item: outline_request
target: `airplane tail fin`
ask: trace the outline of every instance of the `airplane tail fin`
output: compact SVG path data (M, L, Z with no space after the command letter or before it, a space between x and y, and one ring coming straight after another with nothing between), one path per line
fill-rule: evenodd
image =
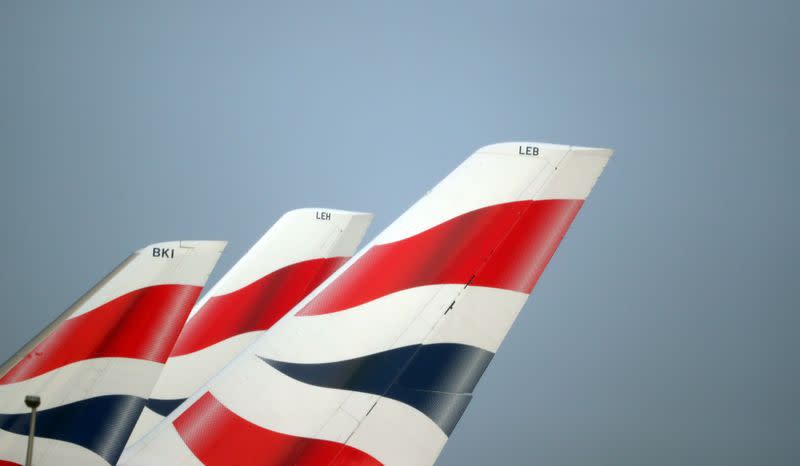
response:
M433 464L471 399L477 383L610 158L611 150L524 142L495 144L479 149L246 350L131 449L121 464L134 465L163 464L248 465Z
M34 463L38 465L73 464L115 464L128 437L193 305L226 244L221 241L176 241L153 244L136 251L3 365L0 371L0 460L23 463L31 414L22 401L26 395L38 395L41 399L36 422L36 445Z
M353 255L372 220L372 214L331 209L304 208L290 211L283 215L250 249L205 295L196 305L172 352L129 441L132 445L185 399L199 388Z

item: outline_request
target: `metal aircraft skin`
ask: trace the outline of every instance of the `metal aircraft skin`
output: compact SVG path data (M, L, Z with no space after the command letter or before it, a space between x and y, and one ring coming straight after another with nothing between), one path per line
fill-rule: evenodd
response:
M492 144L479 149L323 283L271 327L139 441L127 447L119 463L131 466L172 465L433 465L471 399L477 383L610 158L612 150L525 142Z
M116 463L187 317L226 244L222 241L175 241L150 245L135 252L4 364L0 369L0 466L20 465L25 462L31 413L23 401L27 395L39 395L41 402L37 412L33 462L36 466L59 465L103 465Z
M224 247L225 242L180 242L153 244L136 252L1 367L0 372L0 461L0 466L23 465L31 416L23 402L26 395L38 395L43 403L37 418L33 463L37 465L115 465L125 444L135 439L138 431L146 431L164 417L150 407L168 411L173 397L190 395L355 253L372 219L372 214L324 209L294 209L281 217L196 305L200 291Z
M329 209L304 208L291 211L283 215L215 285L197 303L178 339L128 443L137 441L183 401L197 390L345 262L356 252L373 218L372 214Z

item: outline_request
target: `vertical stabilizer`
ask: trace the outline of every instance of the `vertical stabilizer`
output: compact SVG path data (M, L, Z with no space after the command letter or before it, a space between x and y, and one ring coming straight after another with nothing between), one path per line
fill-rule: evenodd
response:
M24 463L30 416L29 411L23 402L25 395L38 395L41 399L36 422L36 437L33 461L37 466L115 464L192 307L225 246L222 241L176 241L150 245L135 252L7 362L3 366L0 378L0 462Z

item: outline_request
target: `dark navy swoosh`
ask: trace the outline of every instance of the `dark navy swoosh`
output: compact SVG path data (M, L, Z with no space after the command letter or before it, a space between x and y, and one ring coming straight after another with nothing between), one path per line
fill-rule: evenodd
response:
M411 406L428 416L449 436L469 403L472 391L492 358L494 353L473 346L451 343L437 344L407 346L348 360L325 363L308 364L277 361L261 357L265 362L286 375L302 382L317 386L375 394L391 398Z
M64 441L79 445L93 451L109 463L115 465L125 445L145 404L144 398L127 395L106 395L87 399L39 411L36 420L36 437L46 438ZM23 414L0 414L0 429L27 436L29 431L30 413Z
M432 391L410 389L402 386L394 385L384 396L406 404L413 407L427 416L437 424L446 435L450 435L463 414L472 398L472 394L447 393Z
M164 417L168 416L174 410L181 404L185 401L185 397L184 399L148 399L146 402L146 407L158 414Z

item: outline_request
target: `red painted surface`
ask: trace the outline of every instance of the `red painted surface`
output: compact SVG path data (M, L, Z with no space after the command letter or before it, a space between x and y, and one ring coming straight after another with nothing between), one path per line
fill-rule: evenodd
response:
M582 205L583 200L544 200L540 201L521 201L490 206L461 215L411 237L391 243L374 246L296 315L303 316L326 314L341 311L405 289L434 284L466 284L472 280L472 285L499 288L529 293Z
M147 360L164 363L171 350L191 309L199 295L202 287L187 285L157 285L140 289L121 296L79 316L66 320L0 379L0 385L26 380L78 361L106 357L121 357Z
M227 294L213 297L191 318L180 335L171 355L176 356L187 354L203 349L226 339L243 333L266 330L287 313L311 291L324 281L348 259L347 257L335 257L308 260L283 267L240 289Z
M346 445L330 441L294 436L272 431L247 421L228 409L208 391L173 422L178 433L195 456L206 466L225 466L229 465L248 466L297 465L295 466L332 465L376 466L382 464L366 453Z

